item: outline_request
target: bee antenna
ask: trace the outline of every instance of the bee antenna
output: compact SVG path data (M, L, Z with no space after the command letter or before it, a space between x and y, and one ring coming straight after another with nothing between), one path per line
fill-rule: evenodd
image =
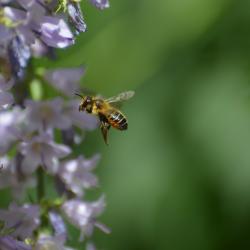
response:
M83 95L79 94L80 93L75 93L75 95L80 96L78 97L84 98Z

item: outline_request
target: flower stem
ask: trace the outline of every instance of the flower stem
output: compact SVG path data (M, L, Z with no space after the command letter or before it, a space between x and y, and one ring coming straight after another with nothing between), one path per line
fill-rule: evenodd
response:
M44 173L42 167L39 167L37 170L37 198L39 203L44 199L45 195L44 177Z

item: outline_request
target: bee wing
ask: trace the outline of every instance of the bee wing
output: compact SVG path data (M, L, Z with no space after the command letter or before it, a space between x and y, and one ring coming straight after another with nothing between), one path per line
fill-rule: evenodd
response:
M115 96L109 98L105 100L106 102L111 103L122 102L127 100L133 97L135 93L134 91L125 91L127 92L123 92Z

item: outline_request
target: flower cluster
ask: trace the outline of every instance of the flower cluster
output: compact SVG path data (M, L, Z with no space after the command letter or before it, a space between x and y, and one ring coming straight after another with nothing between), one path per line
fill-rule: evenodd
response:
M80 230L80 240L88 239L96 227L107 233L109 229L96 219L102 213L105 207L105 200L103 195L95 201L86 201L85 196L86 189L98 187L98 179L93 172L100 159L100 154L94 154L90 159L82 155L75 155L73 149L74 145L81 143L84 138L84 131L89 131L98 127L98 119L86 113L78 111L78 100L73 99L74 92L80 91L79 83L86 70L82 67L50 70L31 68L31 57L52 56L54 49L65 48L75 43L76 35L87 30L79 0L0 0L0 138L0 189L10 189L13 200L9 205L8 209L0 209L0 249L7 250L18 249L22 250L63 249L73 249L66 246L68 238L66 221ZM52 99L35 98L29 91L30 84L38 78L41 86L45 85L63 95L64 98L58 96ZM90 0L91 4L100 9L109 7L109 0ZM55 190L53 194L47 195L46 181L52 182ZM95 246L90 241L86 240L86 250L94 250ZM14 90L20 86L24 87L20 90Z
M66 101L58 97L51 100L37 101L27 99L24 102L25 109L15 106L10 110L4 110L0 112L0 133L5 139L0 141L0 152L3 156L0 160L3 167L0 173L0 188L10 188L14 199L18 201L23 200L28 189L36 187L40 188L39 178L36 179L34 173L42 171L53 177L58 193L62 198L58 201L54 202L50 201L44 205L39 203L29 204L25 204L21 207L11 204L8 210L0 210L0 221L4 221L4 229L10 232L7 238L1 238L0 232L0 245L2 240L11 244L22 244L15 239L33 239L35 233L39 232L38 237L36 240L37 250L41 245L52 244L59 246L67 241L67 235L62 215L71 223L81 230L81 239L85 236L90 237L94 227L97 227L105 232L110 232L107 228L99 222L96 221L96 217L101 214L105 206L105 202L103 196L98 200L94 202L90 202L82 200L86 189L93 188L98 186L98 178L92 173L100 158L100 154L95 154L90 159L80 155L76 158L69 157L72 152L71 145L82 141L81 135L75 128L81 128L78 131L95 129L98 124L98 120L94 117L85 113L79 113L78 108L78 103L74 101ZM49 215L50 226L53 230L54 234L46 234L42 231L37 230L38 226L43 226L41 220L44 209ZM55 141L55 131L60 132L63 144ZM44 78L49 79L51 75L56 75L56 72L49 71ZM16 151L13 158L8 157L8 151ZM69 141L66 135L70 130L72 137ZM70 72L69 68L64 72ZM75 72L77 69L71 69Z
M43 56L53 56L53 48L65 48L75 43L75 36L81 32L85 32L87 27L81 10L79 0L0 0L0 88L0 107L5 107L13 103L12 95L5 92L13 86L14 82L23 80L25 76L25 71L32 56L38 57ZM108 0L91 0L90 2L99 9L109 8L109 4Z

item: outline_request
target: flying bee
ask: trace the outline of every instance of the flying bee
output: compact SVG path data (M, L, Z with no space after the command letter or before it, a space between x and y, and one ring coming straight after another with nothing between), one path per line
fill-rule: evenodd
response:
M100 122L100 126L103 137L106 144L108 144L108 132L111 126L116 129L121 130L127 130L128 126L127 118L125 116L116 106L120 103L129 99L134 96L134 91L126 91L110 98L106 99L96 96L83 96L77 93L75 94L82 98L81 102L79 106L79 111L85 111L88 113L95 115L99 118Z

